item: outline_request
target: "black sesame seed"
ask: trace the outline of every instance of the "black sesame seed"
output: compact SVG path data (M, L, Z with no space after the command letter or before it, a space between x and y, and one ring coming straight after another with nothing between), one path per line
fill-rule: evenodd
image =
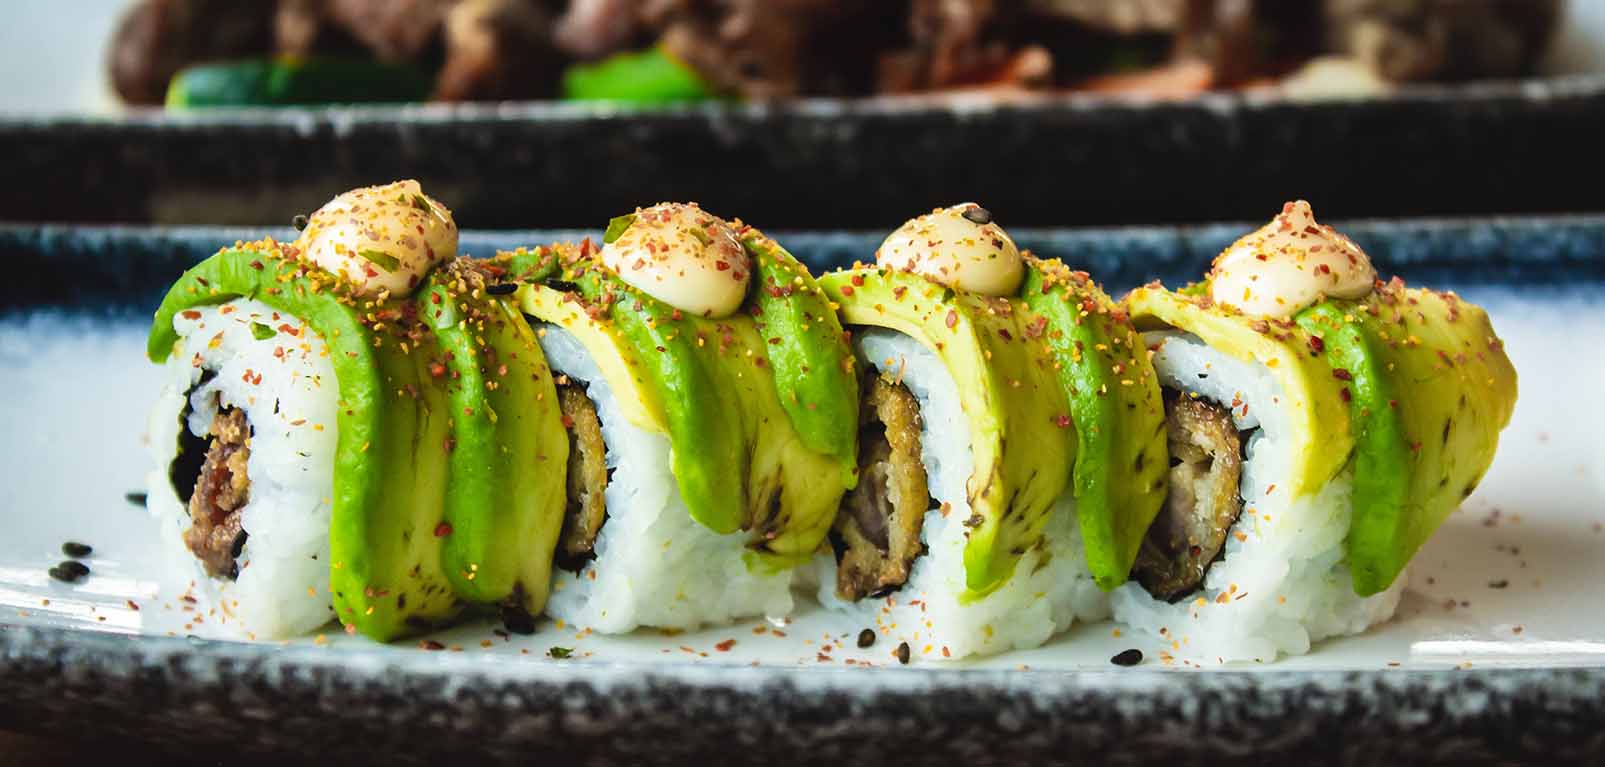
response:
M142 507L146 506L147 496L145 492L136 492L125 492L125 499L131 504Z
M545 285L549 288L561 292L565 292L570 293L575 292L579 292L579 286L573 282L562 280L546 280Z
M67 560L62 562L48 571L49 576L62 582L73 583L90 574L90 569L80 562L73 560Z
M62 544L61 549L62 553L69 557L76 558L82 558L87 557L91 554L93 550L91 546L82 543L69 541Z
M511 633L523 635L530 635L535 633L536 629L535 619L526 611L519 607L505 606L501 610L501 618L506 629Z
M990 223L994 220L989 210L978 206L971 206L965 210L962 214L964 218L978 225L985 225Z
M895 652L895 656L900 664L908 664L910 660L910 648L908 643L905 641L899 644Z
M294 216L292 220L293 227L298 231L302 231L306 229L309 223L308 216L303 214Z
M1143 659L1143 654L1139 649L1133 648L1122 651L1111 658L1113 664L1125 667L1135 666L1141 663Z
M507 295L516 291L517 287L516 283L497 283L485 286L485 293L489 295Z
M874 630L867 628L861 631L857 638L857 646L860 648L867 648L872 646L876 640L876 634Z

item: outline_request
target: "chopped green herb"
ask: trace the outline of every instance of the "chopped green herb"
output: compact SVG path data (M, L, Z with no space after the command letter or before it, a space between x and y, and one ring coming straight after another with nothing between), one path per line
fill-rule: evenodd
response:
M551 658L560 660L570 658L573 652L572 648L559 647L555 646L548 649L548 654Z
M395 271L400 265L399 259L394 256L380 251L369 249L358 250L359 256L383 268L388 271Z
M414 207L428 214L433 214L433 209L427 199L420 194L414 194L411 201Z
M694 227L690 229L691 235L699 241L704 246L710 245L712 238L705 230L699 227Z
M618 216L611 219L603 237L603 244L610 244L620 238L625 231L633 224L636 218L635 214L627 214L622 216Z
M277 331L271 327L265 324L254 321L251 325L252 334L256 340L265 340L273 337L277 335Z

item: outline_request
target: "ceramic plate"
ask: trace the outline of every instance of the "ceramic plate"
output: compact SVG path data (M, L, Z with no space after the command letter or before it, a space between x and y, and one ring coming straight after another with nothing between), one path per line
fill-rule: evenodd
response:
M1382 756L1589 759L1605 746L1595 724L1605 712L1605 622L1597 591L1605 581L1604 408L1592 399L1605 375L1605 303L1597 299L1605 258L1605 219L1573 219L1376 223L1348 226L1386 271L1452 288L1487 307L1521 375L1521 399L1486 481L1416 557L1397 618L1362 635L1323 643L1310 654L1261 665L1193 667L1156 661L1164 645L1111 622L1080 626L1040 648L965 662L942 662L919 647L910 666L898 665L889 646L856 647L859 625L807 605L785 621L756 620L697 632L606 637L544 620L533 636L510 634L493 622L473 623L417 641L382 646L337 630L282 643L248 643L219 627L207 605L189 601L186 574L162 558L155 523L135 501L147 464L144 422L161 380L141 354L153 299L182 266L237 235L215 230L81 230L20 227L0 230L0 253L27 278L0 294L0 448L7 514L0 550L0 726L68 733L87 720L106 731L162 742L213 743L272 753L375 755L422 762L471 747L507 759L558 747L582 760L734 755L772 759L1015 757L1088 760L1118 753L1158 758L1259 753L1330 760ZM1238 226L1200 229L1022 233L1023 245L1091 267L1116 290L1156 277L1183 280ZM871 237L828 233L780 238L816 268L873 249ZM90 576L73 586L49 578L67 540L91 545ZM552 239L550 232L468 235L469 252ZM1137 647L1149 660L1131 670L1111 665L1111 655Z

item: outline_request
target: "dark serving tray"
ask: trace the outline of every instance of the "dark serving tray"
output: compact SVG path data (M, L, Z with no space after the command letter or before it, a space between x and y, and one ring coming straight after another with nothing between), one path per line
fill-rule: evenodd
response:
M1605 153L1598 149L1605 112L1605 77L1581 77L1496 84L1414 87L1383 98L1313 103L1260 95L1212 95L1171 103L1079 95L1000 105L977 96L934 100L805 101L783 105L703 106L640 111L572 104L531 104L242 110L175 115L145 111L110 119L0 119L0 164L13 182L0 187L0 220L269 225L314 208L346 188L414 176L457 212L464 229L501 229L599 223L638 204L687 198L766 228L888 229L920 210L969 199L985 203L1011 226L1070 226L1201 222L1273 214L1285 199L1307 197L1325 218L1605 211L1605 193L1587 180L1605 176Z
M1265 764L1498 763L1598 764L1605 756L1605 665L1560 660L1521 668L1288 668L1285 664L1198 672L1133 669L971 668L851 669L810 665L701 665L687 661L522 663L501 656L423 652L404 647L326 648L303 641L287 647L153 635L118 635L5 609L0 621L0 727L62 737L135 740L172 750L179 759L402 764L758 762L864 764L931 762L1140 763L1182 764L1251 759ZM182 268L236 239L293 234L280 230L95 228L0 226L0 254L9 274L0 284L0 321L27 323L33 315L73 315L76 330L136 339L162 290ZM1516 295L1571 295L1605 286L1605 216L1360 222L1341 226L1368 249L1384 273L1401 272L1412 280ZM1199 274L1213 255L1248 224L1180 228L1019 231L1021 244L1089 269L1116 292L1157 277L1175 283ZM780 233L781 241L817 270L867 256L880 234ZM470 253L581 236L578 232L466 232L463 249ZM5 503L13 533L53 511ZM39 593L17 591L0 603L33 606ZM124 518L120 487L102 488ZM0 474L10 482L29 470L25 461ZM1590 299L1588 312L1605 323L1605 304Z

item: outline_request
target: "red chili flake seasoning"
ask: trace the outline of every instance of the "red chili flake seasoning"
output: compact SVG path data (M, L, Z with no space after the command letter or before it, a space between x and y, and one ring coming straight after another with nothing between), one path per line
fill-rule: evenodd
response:
M956 325L958 320L958 316L955 310L950 309L947 314L945 320L946 327L950 329L954 328Z
M446 521L442 521L438 523L434 529L434 536L438 538L444 537L450 535L453 531L452 525Z
M720 642L715 645L715 649L720 652L729 652L736 644L736 640L732 638Z
M1353 376L1348 370L1340 368L1335 368L1332 374L1335 379L1346 381L1353 381Z
M1321 337L1312 335L1308 340L1308 345L1311 351L1312 355L1320 355L1324 350L1324 342Z
M844 296L850 296L854 295L854 288L850 285L845 285L841 287L841 291Z
M435 640L424 640L419 643L419 648L422 649L432 651L439 651L445 649L445 645Z
M202 315L199 311L191 310L186 310L181 312L181 316L190 320L196 320L200 319Z
M1058 428L1067 428L1073 423L1069 414L1061 414L1054 417L1053 421Z
M1341 400L1346 403L1352 402L1352 395L1350 389L1347 387L1342 387L1339 392Z

